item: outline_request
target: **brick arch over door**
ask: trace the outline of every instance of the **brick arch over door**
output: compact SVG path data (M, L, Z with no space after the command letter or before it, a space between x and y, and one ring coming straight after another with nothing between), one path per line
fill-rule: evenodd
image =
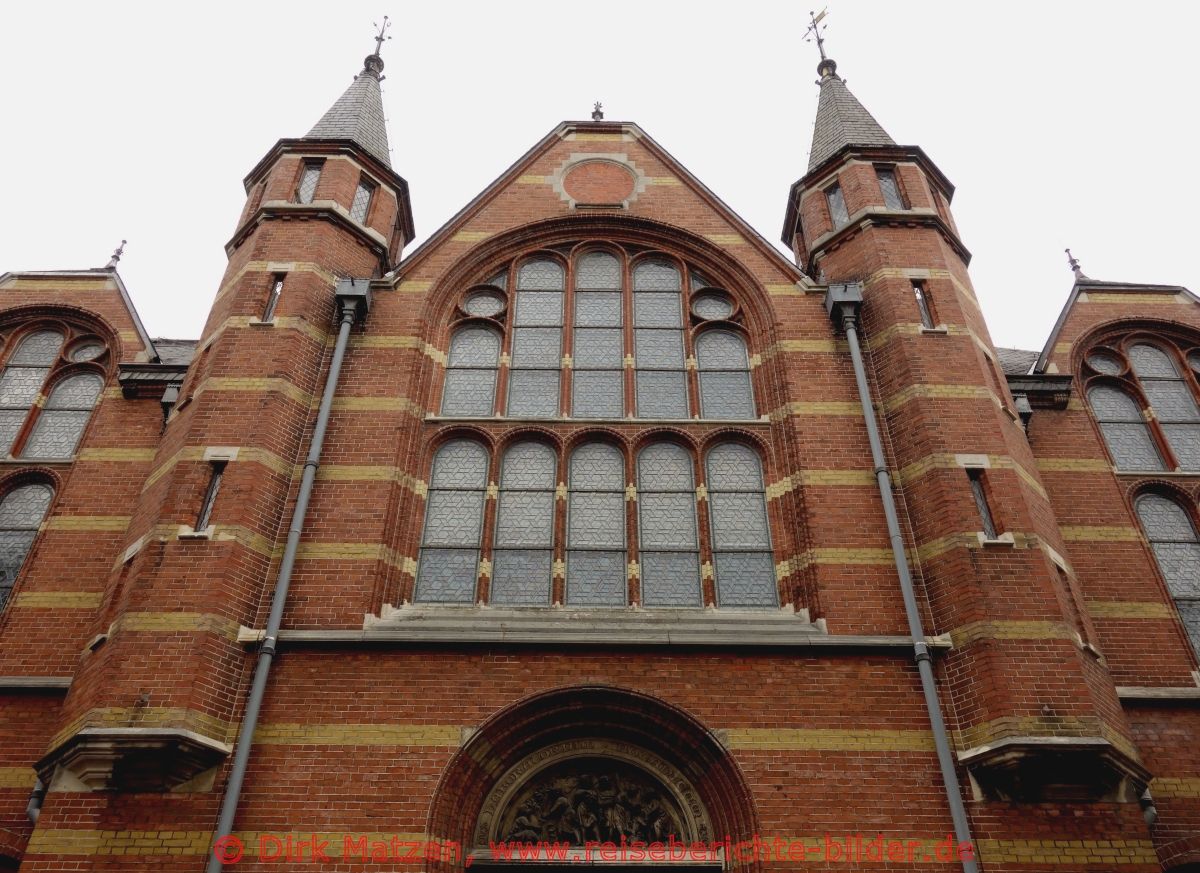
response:
M654 696L613 686L589 685L560 688L531 695L494 714L465 742L443 771L432 803L426 832L434 839L462 847L466 854L477 844L486 800L497 796L498 782L516 766L539 752L560 749L573 741L580 741L581 756L588 757L595 741L618 748L637 749L645 760L657 760L660 769L675 773L693 789L704 831L721 841L728 835L732 844L752 839L758 828L752 797L740 769L712 732L687 712ZM428 860L426 869L432 873L447 873L464 869L459 860ZM758 862L727 859L724 870L748 871L760 869Z

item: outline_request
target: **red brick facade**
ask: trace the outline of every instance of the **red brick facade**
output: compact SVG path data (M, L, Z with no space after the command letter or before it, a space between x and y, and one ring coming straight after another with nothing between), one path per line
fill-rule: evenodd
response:
M1088 387L1113 377L1088 369L1084 356L1101 346L1121 355L1138 336L1169 345L1191 391L1198 386L1187 355L1200 344L1200 302L1184 289L1079 280L1034 373L1005 373L966 273L969 255L948 211L953 188L918 148L847 145L793 188L787 233L800 267L789 262L635 125L599 121L561 124L451 221L405 258L407 185L376 158L347 142L283 140L246 179L247 205L228 247L229 265L190 363L171 363L143 332L114 269L0 276L0 337L7 366L22 336L47 323L103 340L105 355L85 365L107 381L72 456L48 461L11 456L0 468L0 499L24 482L45 482L55 493L0 621L0 870L203 870L334 344L334 292L340 278L371 278L372 307L349 341L234 830L247 852L234 869L273 869L260 835L321 836L339 854L346 835L442 841L470 853L505 835L514 793L539 760L609 762L651 774L690 822L683 835L730 841L718 870L956 869L934 849L952 831L846 341L823 307L827 283L863 283L862 335L903 531L981 869L991 871L1183 870L1200 863L1200 698L1194 653L1133 503L1143 493L1169 494L1195 518L1200 474L1118 471L1087 400ZM734 301L723 327L746 342L756 415L729 421L702 417L695 339L712 325L685 319L687 417L638 419L630 295L624 295L624 416L584 421L571 417L571 330L565 330L557 415L536 419L507 416L516 268L534 254L562 263L568 312L580 252L616 253L625 285L640 258L676 263L689 300L693 272ZM616 446L626 467L627 607L589 610L564 606L569 453L587 440ZM434 453L453 438L478 440L490 453L474 605L420 604L415 587ZM702 607L658 611L644 607L636 460L642 447L664 440L684 447L693 461ZM550 605L509 610L492 601L499 468L506 448L523 439L550 445L557 461ZM761 460L779 609L721 607L705 458L715 444L748 445ZM504 337L492 414L457 419L440 414L452 334L473 319L460 308L465 293L502 275L506 309L488 322ZM858 833L920 844L915 857L853 861L829 857L828 840ZM461 859L337 859L288 869L460 870ZM728 849L755 838L806 847L787 861ZM875 177L882 164L896 171L906 208L889 209ZM364 222L349 216L363 174L379 184ZM324 162L310 203L296 196L304 165ZM849 220L835 229L824 192L840 184ZM216 469L223 471L207 528L193 529ZM988 538L968 477L977 476L995 522ZM48 787L34 826L25 810L39 776ZM912 283L927 294L935 327L923 327ZM283 285L271 320L260 320L278 281ZM1174 459L1157 423L1159 453Z

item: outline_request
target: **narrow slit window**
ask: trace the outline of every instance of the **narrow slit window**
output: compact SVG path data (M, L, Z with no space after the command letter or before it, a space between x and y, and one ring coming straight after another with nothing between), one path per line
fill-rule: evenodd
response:
M295 201L301 204L309 204L313 202L319 178L321 174L322 166L320 162L305 162L296 190Z
M361 178L355 193L350 212L351 218L360 223L366 223L373 197L377 186L367 178Z
M198 532L206 530L210 524L213 508L219 492L220 486L227 463L226 461L213 461L211 465L210 477L197 517L194 530Z
M979 513L983 531L987 540L995 540L998 535L993 515L986 494L983 478L983 470L975 468L967 470L972 495Z
M931 329L935 327L935 320L930 299L924 283L914 281L912 285L915 299L922 325L924 328Z
M272 278L271 287L264 308L261 321L266 322L272 321L284 286L284 274L275 274Z
M907 209L900 191L899 183L894 169L885 167L876 168L877 177L886 208L890 210L901 211Z
M835 230L845 226L849 223L849 217L842 189L836 184L825 190L825 195L831 220Z

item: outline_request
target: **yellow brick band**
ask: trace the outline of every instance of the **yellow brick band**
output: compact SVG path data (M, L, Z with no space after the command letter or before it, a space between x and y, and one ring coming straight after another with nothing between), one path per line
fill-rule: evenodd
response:
M760 728L728 728L725 734L729 748L740 750L795 750L800 751L821 750L825 751L890 752L904 751L917 752L931 752L935 750L931 732L918 730L883 730Z
M981 386L948 384L915 384L907 387L884 400L879 406L884 413L890 413L915 400L972 400L989 399L999 403L999 399L989 390Z
M1064 526L1060 528L1063 539L1068 542L1137 542L1141 540L1140 532L1135 528L1127 526Z
M978 532L971 531L951 534L918 545L914 552L918 560L925 561L931 560L956 548L979 549L991 547L980 542ZM1024 550L1040 546L1040 541L1036 536L1019 532L1007 532L1012 534L1013 542L1006 547L1018 550ZM996 544L999 549L1007 546Z
M1184 295L1173 292L1167 292L1147 293L1143 292L1131 293L1100 293L1088 292L1077 297L1077 302L1082 303L1108 304L1128 306L1132 304L1137 306L1150 305L1186 305L1190 302Z
M1147 840L1073 840L1048 838L1040 840L1011 840L981 839L976 841L977 852L985 864L990 864L1103 865L1105 869L1122 866L1158 865L1159 861L1153 843Z
M718 233L714 234L705 234L705 238L718 245L747 245L746 241L741 235L726 233Z
M768 284L765 287L768 294L772 296L785 296L790 295L803 294L804 290L796 285L792 284Z
M1112 619L1170 619L1174 617L1174 612L1173 608L1164 603L1157 601L1108 601L1086 600L1086 608L1089 614L1094 617Z
M803 401L789 403L771 412L768 417L772 422L777 422L793 416L862 416L862 408L859 403L850 401Z
M519 176L516 180L518 184L545 184L547 177L543 175L529 174Z
M978 310L980 307L972 289L967 286L948 270L942 269L921 270L919 276L915 276L912 271L901 268L883 268L873 273L864 280L864 285L869 286L876 282L887 279L899 279L910 280L914 278L920 278L932 280L945 280L950 282L958 292Z
M156 456L157 450L152 448L120 448L116 447L102 448L83 448L76 456L76 461L131 462L152 462Z
M234 287L246 275L252 273L286 273L290 274L301 273L309 273L319 277L331 287L335 286L340 278L313 262L285 262L251 261L223 283L214 299L218 300ZM205 337L204 345L208 345L209 338Z
M765 492L767 500L776 499L800 486L873 486L877 483L874 474L867 470L804 470L790 475L768 485Z
M194 395L198 397L208 392L279 393L297 403L307 405L312 401L312 395L285 379L276 377L270 378L242 377L211 377L202 381L195 390Z
M1129 741L1112 730L1099 717L1053 716L1006 716L952 732L957 749L963 750L970 749L1008 737L1019 736L1046 737L1103 737L1136 760L1140 757Z
M150 633L210 632L231 640L237 640L240 624L236 620L213 614L190 612L127 612L118 618L109 628L109 636L112 637L123 631Z
M15 291L35 291L40 293L53 292L69 292L117 291L115 283L110 283L108 278L90 279L47 276L43 278L17 277L11 278L2 285L0 289Z
M1075 640L1075 635L1065 623L1047 621L996 620L983 620L968 623L950 631L951 641L955 647L965 646L975 642L987 640L1050 640L1054 639Z
M0 789L30 789L35 785L37 777L32 767L0 767Z
M894 473L894 480L901 485L912 482L933 470L954 469L962 469L963 465L958 455L946 453L935 453L906 465ZM1042 497L1048 500L1048 494L1035 476L1009 456L997 455L986 455L990 469L1012 470L1021 478L1023 482Z
M112 532L123 532L128 526L131 520L131 516L55 516L48 521L45 526L46 530L67 531Z
M682 181L676 177L670 176L664 177L646 177L645 181L651 185L673 187L683 187Z
M1200 778L1194 777L1155 777L1150 784L1150 792L1154 798L1184 798L1191 799L1200 798Z
M780 353L810 353L827 354L837 352L848 352L848 345L844 340L822 339L794 339L792 340L781 340L765 348L758 357L763 361L769 360Z
M428 280L402 280L397 287L397 291L404 293L425 293L429 291L432 286L432 282Z
M876 548L822 548L808 550L778 563L776 567L776 579L782 579L793 573L801 571L812 565L860 565L887 566L893 564L893 556L890 549Z
M577 133L568 138L581 142L620 142L625 140L625 135L617 133Z
M17 594L11 603L11 608L62 609L96 609L100 604L103 596L97 592L59 591L30 591Z
M463 230L455 234L451 239L456 242L478 242L488 238L493 235L490 231L469 231Z
M213 835L212 831L151 830L100 830L40 828L32 834L25 855L124 856L202 856L208 854ZM348 838L351 842L352 852L361 839L366 838L368 847L376 843L387 843L395 838L403 846L407 844L431 845L430 851L445 851L444 858L455 861L454 845L443 841L433 841L423 833L381 832L327 832L311 830L301 831L238 831L233 834L243 843L245 858L258 857L261 837L271 837L267 844L274 849L277 840L285 842L290 838L293 846L314 837L327 843L322 850L330 858L342 858Z
M298 317L278 316L270 323L275 330L295 330L310 338L319 345L324 346L330 339L329 333L306 319ZM255 317L244 316L232 316L226 319L210 334L206 336L196 351L203 351L227 331L247 329L256 330L269 329Z
M109 707L90 709L77 717L54 736L49 743L49 748L54 748L85 727L107 728L144 727L160 728L167 727L189 730L220 742L228 742L234 732L230 724L205 713L181 707Z
M405 397L342 396L334 399L332 406L334 411L349 412L404 412L419 416L424 416L425 412L424 408Z
M1107 461L1095 459L1049 458L1038 458L1036 462L1039 469L1044 472L1102 472L1107 473L1112 471L1112 467Z
M255 731L254 742L261 745L410 746L457 747L462 743L463 729L456 725L402 724L300 724L278 723L260 725Z

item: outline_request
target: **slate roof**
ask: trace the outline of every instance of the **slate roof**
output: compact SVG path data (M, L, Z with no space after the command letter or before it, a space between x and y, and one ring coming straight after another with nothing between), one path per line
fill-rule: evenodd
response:
M391 168L389 146L383 109L379 74L383 68L383 63L376 55L367 57L363 70L341 96L308 133L305 138L351 140L387 167Z
M1034 351L1006 348L996 348L997 355L1000 366L1005 375L1028 375L1039 357L1039 352Z
M850 91L843 80L836 73L836 63L826 60L821 66L820 93L808 168L810 172L846 145L876 146L897 144Z
M194 357L198 340L189 340L154 338L152 341L162 364L181 366L188 366Z

